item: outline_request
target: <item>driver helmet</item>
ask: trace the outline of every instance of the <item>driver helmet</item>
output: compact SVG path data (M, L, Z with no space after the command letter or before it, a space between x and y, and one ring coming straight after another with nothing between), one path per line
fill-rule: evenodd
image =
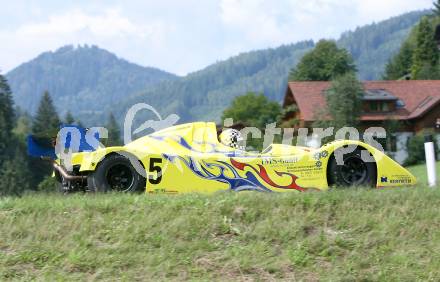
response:
M235 129L225 129L220 135L220 142L225 145L229 147L231 147L235 149L244 150L244 140L241 135L240 131L239 131Z
M220 135L220 141L222 144L235 149L244 150L244 140L242 136L241 138L241 132L235 129L225 129Z

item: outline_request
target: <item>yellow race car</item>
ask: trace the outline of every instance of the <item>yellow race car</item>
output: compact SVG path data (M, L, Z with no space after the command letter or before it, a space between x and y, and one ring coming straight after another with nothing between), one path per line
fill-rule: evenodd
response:
M219 136L215 123L197 122L174 126L140 138L124 146L101 148L93 151L76 153L72 155L67 166L64 160L59 159L54 162L55 176L61 183L65 192L84 190L97 192L118 191L145 191L149 193L185 193L192 192L213 193L219 191L254 191L277 192L326 190L333 186L338 187L356 186L375 187L408 186L416 183L416 178L404 168L380 151L369 145L358 141L342 140L329 143L318 149L278 144L273 144L261 152L246 152L239 146L240 138L239 134L232 130L227 130Z

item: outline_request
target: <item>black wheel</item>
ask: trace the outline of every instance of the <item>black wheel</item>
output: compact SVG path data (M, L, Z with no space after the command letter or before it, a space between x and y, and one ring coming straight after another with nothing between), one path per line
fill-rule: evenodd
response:
M338 164L334 155L330 158L329 162L328 171L328 181L330 186L350 187L355 186L361 186L372 187L376 185L377 176L376 165L374 162L364 161L361 154L362 150L356 148L353 152L344 154L343 157L343 164Z
M88 187L90 191L95 192L140 192L145 189L146 183L145 178L140 175L133 166L128 158L118 154L107 156L101 163L100 163L94 173L88 176Z

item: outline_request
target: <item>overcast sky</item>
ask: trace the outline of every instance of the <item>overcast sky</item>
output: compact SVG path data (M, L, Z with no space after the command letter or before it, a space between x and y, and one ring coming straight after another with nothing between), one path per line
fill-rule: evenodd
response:
M45 51L52 50L68 44L94 44L110 51L121 57L144 66L153 66L181 75L198 70L210 64L245 51L277 46L306 39L337 38L341 32L363 25L415 10L430 8L433 0L257 0L146 0L120 1L102 0L90 1L86 0L66 1L53 0L29 1L16 0L12 1L0 0L0 69L4 73Z

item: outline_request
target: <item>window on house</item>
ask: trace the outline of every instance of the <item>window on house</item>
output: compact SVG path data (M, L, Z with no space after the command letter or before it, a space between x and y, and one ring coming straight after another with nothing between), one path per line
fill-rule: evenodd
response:
M371 101L370 104L370 111L375 112L385 112L389 111L389 106L387 102L375 101Z

